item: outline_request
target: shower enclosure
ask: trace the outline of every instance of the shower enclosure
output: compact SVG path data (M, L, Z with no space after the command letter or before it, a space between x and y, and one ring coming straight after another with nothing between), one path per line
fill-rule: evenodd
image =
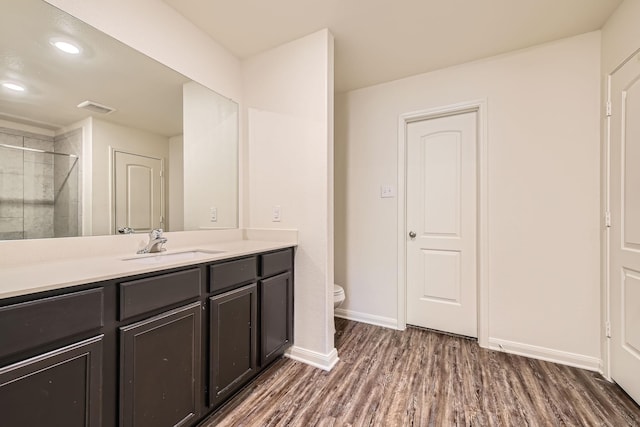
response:
M0 240L6 240L77 236L82 235L81 224L81 175L82 133L80 129L56 136L47 135L0 127Z

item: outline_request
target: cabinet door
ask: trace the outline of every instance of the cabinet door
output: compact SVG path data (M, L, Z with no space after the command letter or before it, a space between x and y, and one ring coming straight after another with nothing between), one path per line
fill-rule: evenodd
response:
M257 319L257 287L255 283L241 288L219 295L210 298L211 309L210 328L211 332L210 351L211 358L210 375L209 405L217 405L223 401L256 373L257 345L256 323Z
M201 341L201 304L197 302L133 324L120 329L120 426L154 427L187 425L200 415Z
M47 426L83 427L101 425L102 379L102 335L95 337L0 369L0 424L4 427Z
M261 281L260 288L261 325L260 332L261 366L265 366L283 353L285 349L292 341L293 327L293 292L292 277L291 273L284 273Z

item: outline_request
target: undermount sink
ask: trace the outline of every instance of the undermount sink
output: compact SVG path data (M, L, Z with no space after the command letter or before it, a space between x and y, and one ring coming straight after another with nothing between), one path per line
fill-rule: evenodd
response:
M225 251L207 250L192 250L190 251L167 253L150 254L142 256L123 259L123 261L144 264L158 264L169 263L179 261L195 259L226 252Z

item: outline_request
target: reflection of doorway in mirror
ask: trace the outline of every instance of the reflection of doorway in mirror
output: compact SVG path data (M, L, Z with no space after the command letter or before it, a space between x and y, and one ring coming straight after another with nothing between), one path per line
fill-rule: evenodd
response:
M114 192L113 214L114 220L112 234L118 234L117 229L127 227L131 228L138 232L147 232L156 228L164 228L163 173L163 163L162 159L131 153L119 151L114 151L113 162Z
M30 238L66 237L81 235L82 211L81 206L81 177L82 133L80 129L60 134L44 129L40 132L32 126L26 127L19 124L12 126L6 120L0 130L0 240L10 240Z

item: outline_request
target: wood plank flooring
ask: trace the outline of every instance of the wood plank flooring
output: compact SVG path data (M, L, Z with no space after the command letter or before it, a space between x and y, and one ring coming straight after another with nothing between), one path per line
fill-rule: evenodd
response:
M640 426L640 408L616 385L608 382L597 373L480 348L475 341L411 327L402 332L337 318L336 344L340 359L337 366L329 373L289 359L280 359L215 415L202 423L201 427L226 426L541 426Z

